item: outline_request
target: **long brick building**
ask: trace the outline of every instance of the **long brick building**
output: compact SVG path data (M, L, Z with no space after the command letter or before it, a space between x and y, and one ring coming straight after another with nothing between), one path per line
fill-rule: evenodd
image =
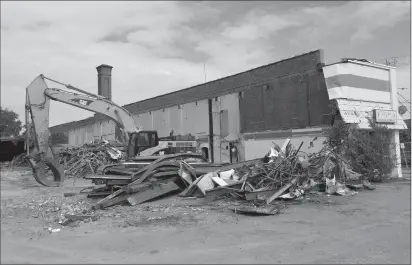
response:
M302 152L317 151L322 147L323 138L322 129L331 124L331 111L327 80L324 75L324 59L322 50L317 50L220 79L126 105L124 107L132 113L137 123L146 130L157 130L160 137L166 137L172 132L176 135L194 135L200 149L208 154L210 160L216 162L231 162L247 160L263 156L274 142L281 144L287 138L291 138L293 144L298 145L303 141ZM98 115L87 119L51 127L51 133L63 132L67 134L68 144L80 145L90 140L104 138L113 141L120 133L114 122ZM98 67L98 93L110 99L112 94L111 79L112 66L102 65ZM386 97L381 104L388 104L391 91L385 86L388 93L375 92ZM379 89L359 90L363 93L373 93ZM348 87L336 87L334 83L332 90L340 89L344 91ZM393 129L401 129L405 125L400 125ZM390 69L383 69L387 76ZM312 141L317 137L318 141ZM398 109L393 105L393 109Z

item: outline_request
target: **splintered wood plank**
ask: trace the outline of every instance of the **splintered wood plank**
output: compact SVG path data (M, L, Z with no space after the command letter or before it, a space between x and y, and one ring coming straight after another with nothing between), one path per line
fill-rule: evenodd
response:
M130 176L134 173L136 172L134 171L118 168L110 168L106 170L106 173L116 174Z
M151 177L155 178L170 177L179 175L177 171L166 171L164 172L158 172L156 173Z
M220 186L227 186L228 184L226 181L221 178L217 176L213 176L215 177L212 177L213 182L214 182Z
M132 179L131 176L119 175L115 175L109 174L105 175L93 174L86 174L85 179L102 179L119 180L128 180L130 181Z
M111 194L111 192L109 191L101 191L103 192L99 192L91 193L87 194L87 196L88 198L97 197L107 196Z
M206 195L206 190L213 189L215 186L213 180L212 182L212 177L215 176L215 173L209 173L205 175L204 175L202 179L198 182L196 186L202 191L203 195Z
M193 179L196 179L196 173L193 167L192 167L188 164L186 162L182 161L181 163L191 175Z
M196 174L204 174L213 172L218 171L225 171L233 169L238 169L240 168L249 166L254 164L260 161L262 159L258 158L260 159L255 159L237 163L230 164L222 166L203 165L195 166L197 165L192 165Z
M190 196L195 190L196 188L197 190L197 183L206 175L203 175L199 177L194 181L184 190L178 195L182 197ZM202 195L204 194L201 191Z
M130 186L125 187L125 190L127 194L131 194L145 190L149 188L152 184L147 182L145 183L137 184Z
M121 180L107 180L107 185L111 186L116 185L126 185L130 183L130 180L123 180L119 179Z
M127 198L131 195L127 194L123 194L116 197L106 201L100 204L99 205L99 209L104 209L118 204L126 202Z
M100 209L101 205L105 204L106 203L114 198L124 192L124 190L122 189L120 189L114 192L110 195L97 202L96 204L92 206L92 209Z
M265 200L276 192L278 190L263 190L265 191L261 191L247 192L245 193L245 197L247 201L250 201L258 199L261 200L259 199Z
M166 166L164 167L160 167L157 169L161 172L176 171L176 173L179 168L178 167Z
M274 200L281 195L288 189L293 185L296 183L299 178L300 177L295 177L291 182L281 188L271 196L270 197L266 199L266 203L269 204Z
M219 196L223 195L224 194L235 192L241 192L241 190L239 189L242 185L242 183L234 183L236 184L226 185L228 186L213 188L215 189L206 190L206 194L204 200L206 202L212 201Z
M178 168L179 166L179 162L175 161L164 161L156 162L155 160L155 162L147 167L146 167L138 172L138 174L143 174L137 180L133 174L133 182L130 184L139 184L143 182L147 179L151 177L156 173L157 173L158 168L160 168L166 166L174 166Z
M134 206L143 203L147 201L167 194L175 191L179 191L180 189L181 188L172 181L168 182L169 183L157 185L146 190L129 196L127 200L128 201L130 205Z

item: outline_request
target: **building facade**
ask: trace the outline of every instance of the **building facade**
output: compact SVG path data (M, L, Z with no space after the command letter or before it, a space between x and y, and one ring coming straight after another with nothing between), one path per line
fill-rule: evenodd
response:
M199 149L206 150L211 161L218 162L242 161L262 156L266 153L274 141L281 142L288 137L297 142L304 140L309 144L308 140L317 136L321 137L321 128L328 124L330 110L328 104L328 97L321 68L323 61L323 51L317 50L234 75L181 90L123 106L133 114L138 124L146 130L157 130L160 137L175 135L192 135L197 139ZM58 125L51 129L52 133L64 127L68 130L68 144L73 145L79 145L94 139L104 138L110 140L116 140L116 127L114 122L96 116L81 121L70 123L70 126L64 125ZM111 66L102 65L97 67L98 77L99 95L111 98Z
M324 139L322 129L331 124L332 109L324 72L323 50L314 51L213 81L123 106L135 117L136 123L145 130L157 130L159 137L166 137L172 135L190 135L195 137L199 149L206 153L212 162L237 162L261 157L266 154L274 142L280 145L289 137L296 147L302 143L301 152L316 152L322 148ZM50 131L62 130L63 126L68 133L68 144L73 145L80 145L88 141L101 138L115 140L118 134L115 122L96 116L81 121L56 126ZM111 66L102 65L97 67L98 75L99 94L111 99Z

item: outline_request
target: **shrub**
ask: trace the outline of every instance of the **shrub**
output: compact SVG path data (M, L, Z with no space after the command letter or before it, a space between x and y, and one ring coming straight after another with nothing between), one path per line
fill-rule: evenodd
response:
M342 122L336 122L333 126L326 130L326 143L329 148L333 149L338 153L344 157L353 169L355 171L363 175L363 178L372 181L381 181L389 177L396 162L391 153L395 146L392 146L390 130L385 126L378 124L373 119L368 119L372 130L358 130Z

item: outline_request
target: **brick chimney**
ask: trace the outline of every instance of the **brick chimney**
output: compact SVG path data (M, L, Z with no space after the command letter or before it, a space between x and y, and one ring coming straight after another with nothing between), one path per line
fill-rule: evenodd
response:
M97 67L96 67L98 74L98 95L102 96L110 100L112 100L111 84L111 72L113 67L108 65L103 64Z

